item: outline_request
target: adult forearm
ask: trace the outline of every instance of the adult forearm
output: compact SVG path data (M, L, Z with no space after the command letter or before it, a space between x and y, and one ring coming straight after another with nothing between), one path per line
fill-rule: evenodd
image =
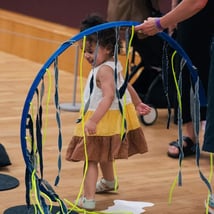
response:
M172 10L162 17L161 16L160 23L163 28L167 28L178 23L183 21L189 18L197 13L202 9L204 8L207 3L208 0L184 0L179 4Z
M197 13L206 6L208 0L184 0L180 3L179 3L176 7L166 14L160 18L152 17L150 17L141 24L134 27L136 31L140 31L143 33L147 35L155 35L155 34L168 28L170 30L174 28L178 23L183 21L189 18Z

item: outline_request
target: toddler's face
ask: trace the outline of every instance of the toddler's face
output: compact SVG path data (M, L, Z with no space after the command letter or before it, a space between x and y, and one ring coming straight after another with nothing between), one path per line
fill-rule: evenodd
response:
M94 42L90 42L86 41L86 45L84 55L85 59L89 62L88 63L95 67L98 66L109 59L109 50L101 46L96 46L98 45Z

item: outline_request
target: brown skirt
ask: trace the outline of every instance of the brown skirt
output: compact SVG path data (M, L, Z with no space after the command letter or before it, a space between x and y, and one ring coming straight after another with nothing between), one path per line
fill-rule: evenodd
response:
M89 160L90 161L103 162L112 161L115 159L126 159L130 156L137 154L142 154L148 151L147 144L142 130L140 127L134 130L130 130L123 141L121 141L121 137L119 134L112 136L87 136L84 143L84 137L74 136L69 144L66 154L66 160L71 161Z

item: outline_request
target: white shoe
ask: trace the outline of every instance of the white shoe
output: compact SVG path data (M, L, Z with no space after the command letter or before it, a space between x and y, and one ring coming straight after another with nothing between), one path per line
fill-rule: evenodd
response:
M76 202L76 203L78 207L83 208L87 210L94 210L96 205L96 203L94 199L87 199L87 198L83 196L79 198L78 202Z
M210 214L214 214L214 195L210 195L209 199L208 208L208 213ZM207 205L207 202L205 199L205 209Z
M118 185L115 190L115 181L108 181L103 178L101 178L98 182L97 180L96 187L96 193L105 193L111 191L117 190L118 189Z

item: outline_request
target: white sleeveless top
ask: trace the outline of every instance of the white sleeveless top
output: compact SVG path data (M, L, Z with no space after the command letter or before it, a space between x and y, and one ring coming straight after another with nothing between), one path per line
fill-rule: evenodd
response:
M86 84L84 94L84 102L86 103L90 96L90 102L88 110L92 110L92 111L96 109L99 103L102 98L102 92L100 88L98 87L97 86L96 81L96 77L97 73L101 67L101 66L105 65L110 66L115 72L115 62L113 61L108 61L92 69L89 74ZM120 62L117 62L117 87L118 91L119 89L122 85L124 82L124 78L123 78L121 73L122 71L122 66ZM112 110L117 110L118 108L118 99L115 92L115 97L110 108ZM131 103L131 97L128 91L129 90L126 90L125 95L126 100L126 104ZM94 76L93 79L93 88L91 96L90 94L90 81L92 77L92 75ZM121 105L124 101L123 97L121 101L120 99Z

